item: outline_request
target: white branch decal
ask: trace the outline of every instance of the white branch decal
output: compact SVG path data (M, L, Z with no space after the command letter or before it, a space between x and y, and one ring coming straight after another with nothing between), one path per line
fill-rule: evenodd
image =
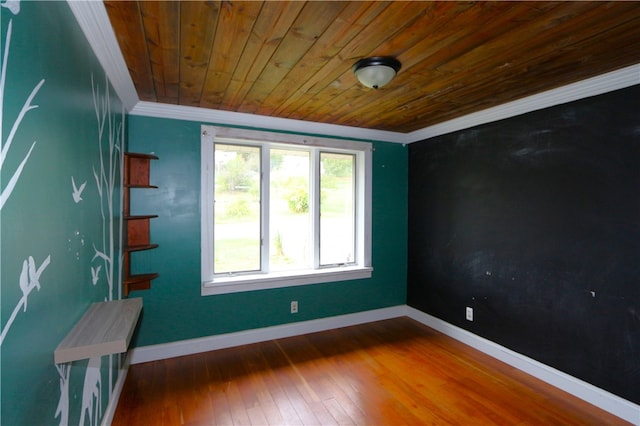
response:
M105 75L105 90L102 94L99 87L91 76L94 106L97 122L99 155L100 159L99 169L93 168L93 173L99 195L101 200L100 205L103 228L102 248L98 248L94 245L95 254L92 260L99 258L103 260L104 271L108 286L108 300L113 300L115 245L114 212L114 194L120 155L120 140L122 129L122 121L118 122L116 115L111 113L111 109L108 80ZM103 157L103 143L105 139L108 144L109 154L108 158Z
M42 79L34 88L23 105L15 121L5 142L2 135L4 108L4 99L8 58L12 31L12 20L10 20L8 25L2 67L0 74L0 110L2 110L0 117L0 172L2 169L3 165L16 133L24 117L29 111L39 106L30 104L46 80ZM36 142L34 141L26 155L10 179L6 187L2 188L0 194L0 211L11 194L34 147ZM5 2L1 5L7 8L15 14L14 10L19 11L19 4Z
M84 381L81 414L79 425L85 425L85 414L88 412L89 424L97 425L102 414L101 403L101 392L102 388L101 383L101 357L94 357L89 360L86 370Z
M60 426L67 426L69 423L68 417L69 411L69 402L68 398L69 392L69 381L72 364L70 362L65 364L56 364L55 366L58 372L60 380L59 384L61 397L58 403L54 417L60 416Z
M97 249L94 244L94 249L95 253L92 259L92 261L96 259L96 258L100 258L102 259L107 263L111 262L111 259L105 254Z
M123 137L124 110L120 111L120 116L116 113L112 113L109 91L109 81L105 74L104 92L100 91L99 85L95 83L92 75L91 79L94 107L97 124L99 157L100 161L98 170L94 165L92 169L100 200L100 212L102 219L102 247L98 248L94 243L94 255L92 262L97 259L102 259L103 264L94 269L92 265L92 279L93 285L97 284L101 267L104 272L108 288L106 300L113 300L115 296L121 298L121 288L120 281L114 283L114 279L120 277L119 272L116 278L115 263L116 255L115 242L116 233L114 216L115 188L119 177L118 167L122 168L123 156L120 148ZM109 382L108 391L110 396L113 389L113 378L114 358L109 356ZM108 143L108 157L103 154L104 142ZM114 295L114 284L118 285L118 294ZM122 268L122 255L118 266ZM120 236L122 233L122 222L120 222Z
M17 132L25 116L29 111L38 107L31 103L46 80L42 79L34 88L24 103L12 126L6 141L2 132L4 116L4 102L8 61L12 35L12 28L13 20L11 19L8 24L0 75L0 171L1 171ZM34 258L30 256L23 263L22 270L19 281L19 286L23 294L3 328L0 337L0 347L7 333L11 327L21 309L26 313L28 297L34 288L40 290L39 278L43 271L49 264L51 256L47 257L40 267L36 270ZM27 153L9 180L7 184L0 192L0 211L13 191L24 168L37 142L33 141ZM16 15L21 10L19 1L4 1L1 6L6 8Z

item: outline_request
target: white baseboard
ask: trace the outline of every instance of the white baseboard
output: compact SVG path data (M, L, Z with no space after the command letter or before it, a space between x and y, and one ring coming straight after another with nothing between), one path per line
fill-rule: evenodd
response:
M119 371L117 380L107 406L101 422L101 426L111 426L116 410L122 390L124 386L130 363L130 354L127 354Z
M640 425L640 406L574 377L532 359L437 318L420 311L411 307L407 306L405 311L407 316L501 361L579 398L635 425Z
M339 328L403 316L407 316L440 332L558 388L631 423L640 426L640 406L590 384L481 337L437 318L405 305L399 306L276 326L168 343L135 348L129 353L130 363L135 364L181 356L293 336ZM113 399L117 401L115 389Z
M406 308L404 304L399 306L325 318L244 331L155 345L134 348L131 352L131 363L135 364L157 360L204 352L266 341L333 329L404 316Z

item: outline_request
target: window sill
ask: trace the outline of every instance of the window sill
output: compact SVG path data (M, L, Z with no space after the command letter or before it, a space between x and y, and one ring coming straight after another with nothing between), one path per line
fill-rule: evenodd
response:
M266 274L240 275L232 276L218 277L211 281L202 282L201 296L260 290L341 281L370 278L373 270L373 267L348 266L350 267L340 267L309 271L310 270L296 271L277 272Z

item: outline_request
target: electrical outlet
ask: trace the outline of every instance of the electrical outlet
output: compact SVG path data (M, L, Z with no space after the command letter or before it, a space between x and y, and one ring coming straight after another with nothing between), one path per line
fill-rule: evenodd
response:
M473 321L473 308L471 307L466 307L466 320L471 321Z
M296 300L292 301L291 300L290 311L293 314L298 313L298 301L294 301Z

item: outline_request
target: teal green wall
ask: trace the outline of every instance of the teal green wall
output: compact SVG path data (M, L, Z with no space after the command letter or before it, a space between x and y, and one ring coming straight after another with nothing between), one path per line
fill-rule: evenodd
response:
M6 77L2 99L2 148L7 154L1 164L0 187L4 196L8 196L14 177L16 183L0 211L0 313L3 339L0 347L1 425L37 425L75 423L99 424L109 400L119 369L119 356L97 358L56 366L53 361L54 350L92 302L118 298L120 283L120 164L120 150L110 150L122 142L122 131L116 139L117 130L122 128L124 116L120 100L108 91L105 76L66 2L18 2L19 9L9 10L3 0L1 10L2 68L6 67ZM35 95L13 138L9 136L29 95L43 79L42 85ZM108 123L100 139L94 99L94 90L103 111L112 111L100 120ZM112 174L112 183L95 181L94 172L103 168ZM86 182L77 204L73 198L72 177L78 188ZM112 137L107 135L111 123Z
M132 213L160 215L151 223L151 240L160 246L154 250L136 253L132 262L134 272L159 272L160 277L153 281L151 290L133 292L131 296L144 297L143 315L135 346L143 346L333 316L398 305L406 303L407 209L407 148L399 144L375 142L373 160L373 235L372 258L374 270L372 278L359 280L211 296L200 296L200 122L129 116L129 149L134 152L155 153L160 159L151 164L151 182L159 189L138 191L132 194ZM300 312L295 315L289 313L290 300L299 300Z

